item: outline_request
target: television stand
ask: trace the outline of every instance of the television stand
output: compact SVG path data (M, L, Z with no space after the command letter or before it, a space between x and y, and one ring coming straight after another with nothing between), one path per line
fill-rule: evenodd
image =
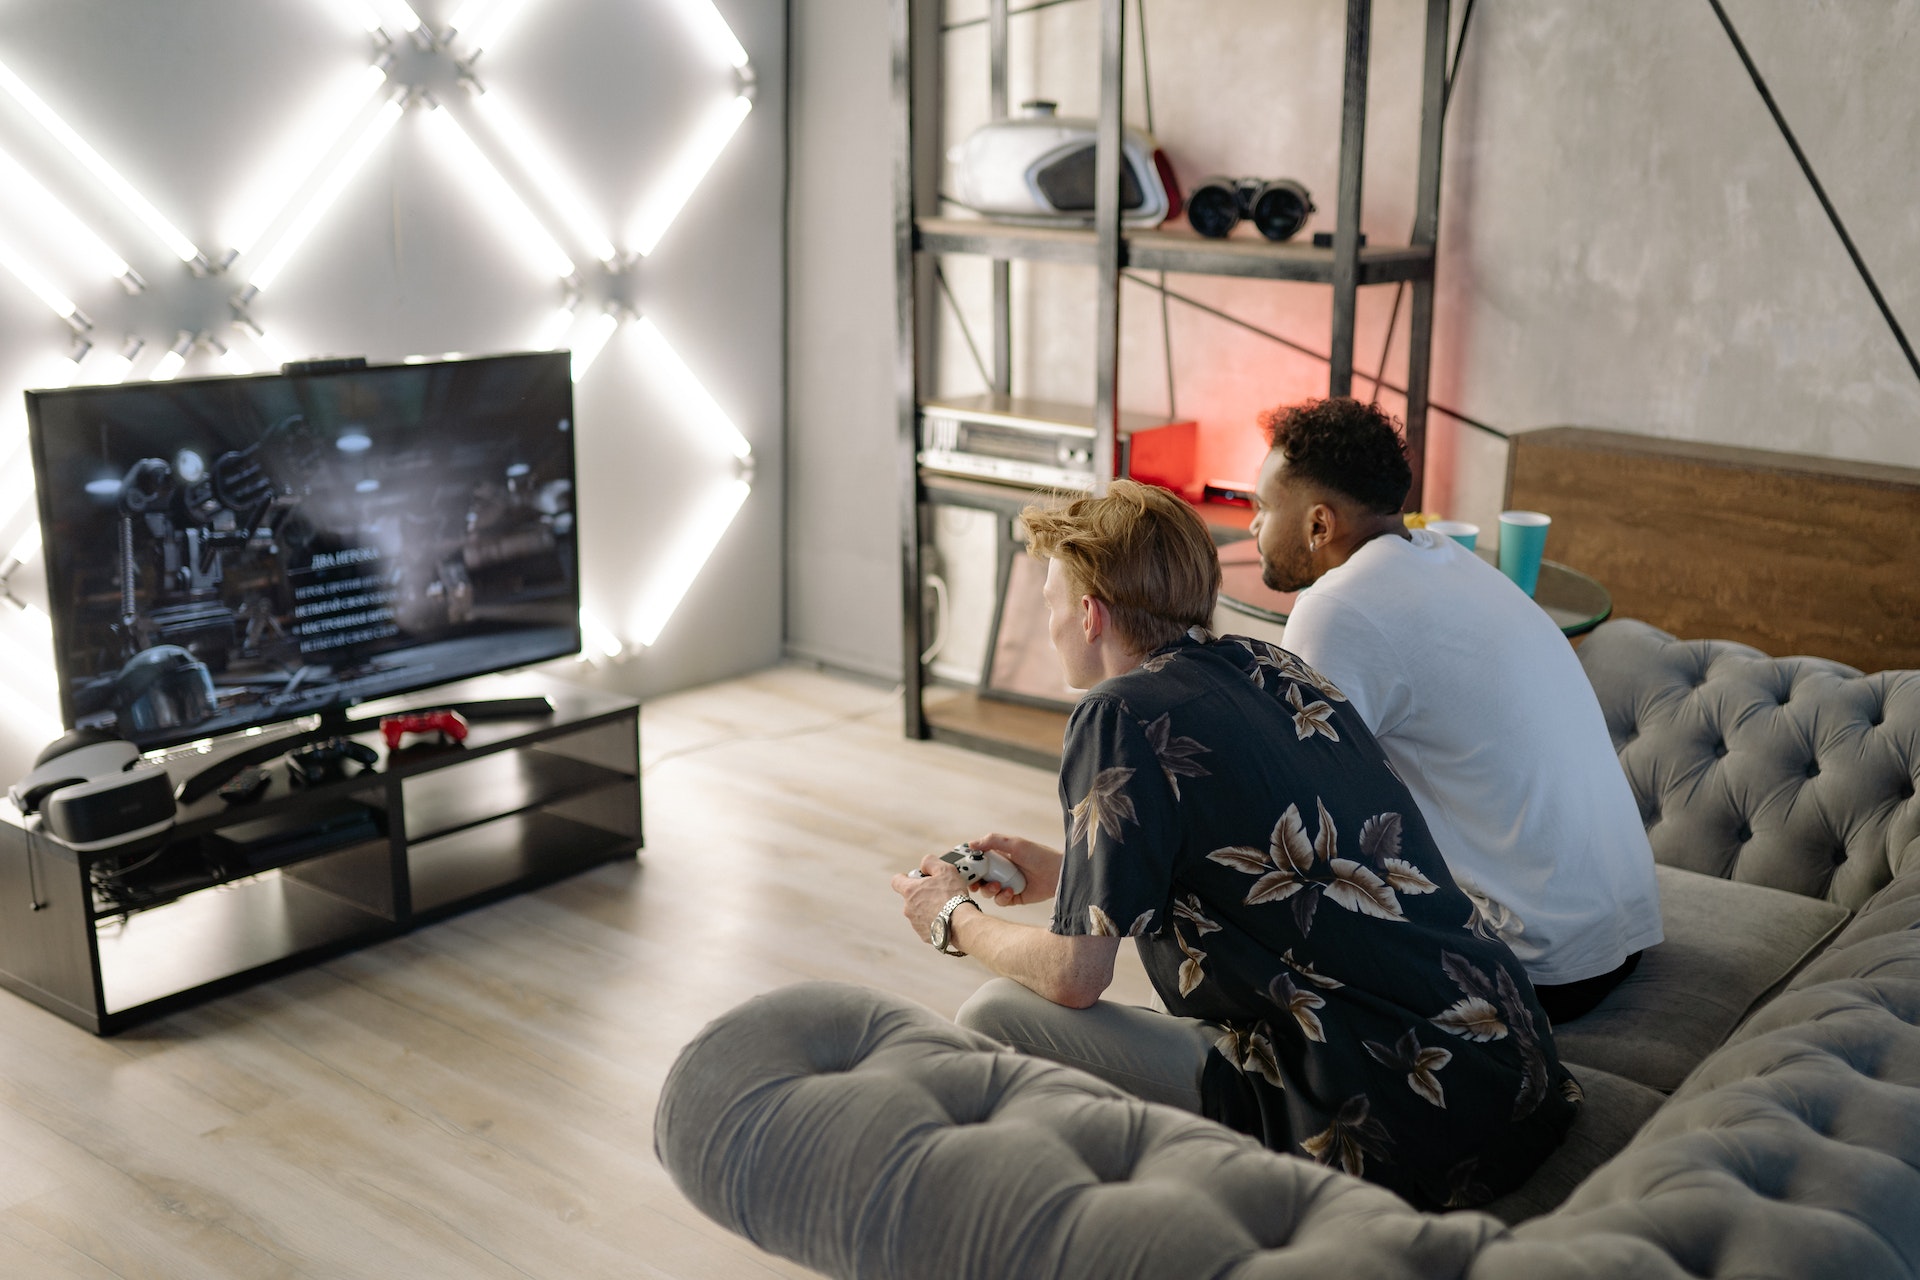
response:
M389 711L379 716L348 718L343 711L322 713L320 727L308 732L283 735L221 755L181 782L176 796L181 805L192 805L215 791L246 768L367 728L375 728L385 715L402 713ZM554 702L545 695L532 695L473 700L431 701L418 710L452 709L459 712L469 721L545 718L555 714Z
M632 855L642 846L637 702L624 697L543 680L536 683L553 708L544 716L475 721L461 750L383 752L380 769L295 788L282 757L309 738L337 736L338 726L283 736L222 758L222 767L247 754L271 776L259 801L229 806L206 790L179 805L175 828L160 842L121 852L72 850L0 802L0 986L103 1035L475 907ZM373 718L348 725L353 740L383 749ZM442 689L449 706L488 691L468 684ZM205 758L191 755L167 763L178 775Z

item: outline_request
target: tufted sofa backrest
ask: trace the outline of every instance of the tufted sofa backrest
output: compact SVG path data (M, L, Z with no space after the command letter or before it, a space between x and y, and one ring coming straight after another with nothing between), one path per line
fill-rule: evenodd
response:
M1773 658L1747 646L1725 641L1683 641L1636 620L1605 623L1578 650L1640 809L1657 860L1667 865L1820 897L1855 911L1905 867L1920 862L1920 670L1864 674L1834 662L1808 657Z

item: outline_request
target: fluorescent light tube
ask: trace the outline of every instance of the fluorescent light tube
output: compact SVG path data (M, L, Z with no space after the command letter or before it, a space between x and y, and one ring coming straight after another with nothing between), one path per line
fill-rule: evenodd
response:
M16 75L0 63L0 87L10 95L92 173L183 262L207 266L206 259L187 237L168 221Z
M633 634L642 646L652 646L704 567L750 492L750 486L743 480L731 480L710 492L656 570L657 578L641 607Z
M405 0L374 0L375 4L387 14L387 20L395 23L407 32L416 32L423 26L422 21L418 15Z
M149 375L150 381L169 381L176 377L184 366L188 353L192 350L195 340L195 334L181 330L173 347L161 357Z
M463 8L454 20L454 26L464 37L472 53L476 55L485 49L495 47L509 24L527 5L527 0L491 0L485 3L476 0Z
M4 580L27 559L37 553L42 545L42 531L37 519L29 524L3 562L0 562L0 580Z
M495 0L468 0L454 12L447 30L467 36L479 27L484 18L486 10L491 7Z
M80 314L76 306L42 273L7 242L0 240L0 265L4 267L62 319L71 321Z
M705 432L736 458L744 460L751 456L751 446L693 373L680 358L650 319L641 316L635 326L641 340L643 361L656 377L666 384L669 400L689 410Z
M580 340L573 348L571 364L571 374L573 382L578 383L600 354L618 326L618 318L610 313L601 313L590 322Z
M707 119L669 167L645 205L630 234L635 248L643 256L650 255L751 110L751 100L743 95L730 100Z
M237 256L248 253L310 178L315 168L335 147L388 77L384 66L377 64L356 70L344 80L332 86L316 110L299 124L277 153L262 170L240 212L231 220L230 246Z
M563 307L555 311L544 320L537 331L531 345L532 350L555 350L562 346L577 317L573 307Z
M0 189L39 207L60 230L62 237L72 249L88 260L91 268L107 278L123 280L135 293L145 285L127 262L9 155L0 150Z
M92 368L85 370L87 376L83 381L88 384L101 385L123 383L131 370L131 362L124 357L116 354L103 354L92 363Z
M588 208L586 202L553 161L551 152L536 141L516 112L495 92L482 90L476 99L480 112L516 160L536 183L572 233L600 262L611 262L617 255L617 251Z
M702 45L713 55L737 69L744 69L750 60L728 24L710 0L677 0L677 6L689 22Z
M443 154L456 166L481 204L491 211L512 240L536 267L564 279L574 276L577 267L443 105L436 104L427 114L432 128L436 131Z
M378 10L364 0L325 0L326 5L349 24L368 33L383 33L383 26Z
M583 611L580 617L583 647L594 651L608 659L618 659L625 651L626 646L616 634ZM588 653L587 657L591 660L592 655Z
M263 290L273 281L398 119L402 111L401 97L396 95L387 100L338 161L278 241L251 274L248 283L253 290Z
M216 341L211 341L217 353L217 361L229 374L240 375L248 375L255 372L254 367L237 348L227 347Z

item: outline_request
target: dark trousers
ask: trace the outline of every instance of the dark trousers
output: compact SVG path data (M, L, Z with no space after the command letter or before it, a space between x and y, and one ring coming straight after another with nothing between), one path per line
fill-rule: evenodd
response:
M1643 953L1634 953L1614 970L1602 975L1567 984L1534 986L1537 996L1551 1023L1558 1026L1574 1020L1589 1012L1616 986L1635 970Z

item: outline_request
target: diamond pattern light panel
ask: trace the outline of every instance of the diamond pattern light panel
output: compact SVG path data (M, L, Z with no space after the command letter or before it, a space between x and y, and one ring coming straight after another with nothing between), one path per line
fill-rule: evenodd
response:
M516 25L533 20L540 0L464 0L443 30L433 31L404 0L322 0L374 39L377 56L300 113L222 227L224 254L209 255L148 201L13 68L0 61L0 89L105 191L197 276L229 273L236 282L231 331L133 337L120 349L100 350L93 323L68 290L115 280L130 293L147 285L112 245L0 148L0 183L10 208L29 216L89 274L71 282L0 233L0 267L24 288L0 290L10 304L33 297L68 325L72 341L64 356L53 353L37 385L124 381L150 348L149 379L170 380L198 350L232 373L275 367L287 357L253 319L248 307L278 277L407 110L425 111L437 148L531 266L561 283L562 304L526 328L539 350L572 344L576 382L585 375L624 323L634 328L632 349L648 374L711 440L724 465L667 546L635 613L618 624L600 615L583 617L588 657L600 661L655 642L752 490L752 447L651 320L618 304L588 309L582 272L619 273L656 252L672 223L751 111L754 77L750 60L711 0L652 0L673 9L706 56L733 69L738 91L706 116L650 185L620 248L555 156L497 89L480 84L474 63ZM49 624L44 612L15 598L7 583L16 569L39 553L38 524L30 520L0 570L0 644L0 662L12 675L0 683L0 707L12 717L57 730ZM530 202L443 104L421 87L395 83L396 40L409 41L419 57L444 59L494 141L559 216L567 234L594 259L583 270ZM0 447L0 528L12 528L33 501L30 460L18 429Z

